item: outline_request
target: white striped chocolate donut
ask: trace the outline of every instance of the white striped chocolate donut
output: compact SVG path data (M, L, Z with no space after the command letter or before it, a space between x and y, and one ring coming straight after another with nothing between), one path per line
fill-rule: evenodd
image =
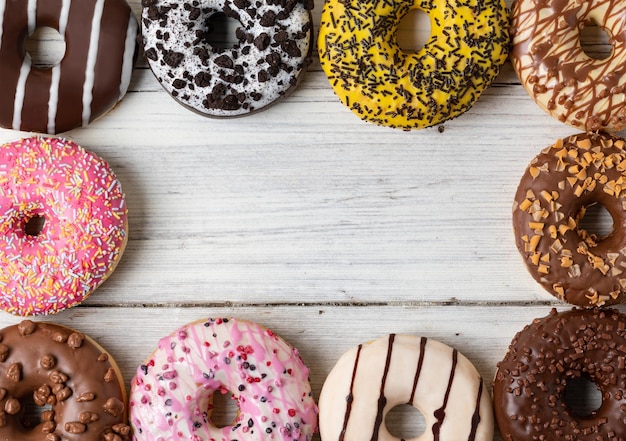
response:
M143 0L142 30L146 56L153 73L166 91L179 103L202 116L213 117L226 117L243 116L265 108L284 97L294 89L310 61L313 31L310 9L314 8L312 0L270 0L255 2L248 0L208 0L202 3L192 0ZM236 30L237 44L230 49L214 47L207 41L207 21L216 14L221 14L242 24Z
M399 405L406 404L412 405L423 414L427 429L411 441L442 440L492 441L494 426L491 400L479 374L469 360L456 350L440 342L422 337L392 334L366 344L362 344L345 353L339 360L326 379L319 399L320 417L320 434L323 441L401 441L390 433L385 424L385 417L390 410Z
M67 131L80 126L85 126L111 109L125 94L128 88L136 55L138 24L126 0L0 0L0 104L0 126L11 129L53 134ZM33 66L31 56L24 49L25 39L40 27L50 27L57 30L66 41L66 51L61 61L51 69L41 69Z

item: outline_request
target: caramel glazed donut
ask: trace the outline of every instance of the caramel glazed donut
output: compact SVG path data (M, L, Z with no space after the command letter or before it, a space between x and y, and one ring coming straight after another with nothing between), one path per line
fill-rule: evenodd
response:
M88 336L62 326L49 323L36 323L27 320L0 330L0 439L14 441L126 441L130 439L130 427L126 422L126 390L118 367L112 357L99 345Z
M77 127L85 126L111 109L125 94L129 85L138 45L136 41L138 24L128 4L123 0L10 0L0 0L0 126L11 129L53 134L64 132ZM50 27L56 29L66 42L66 52L59 64L50 69L41 69L33 66L31 56L24 49L24 40L40 27Z
M513 66L523 85L539 106L552 116L572 126L589 131L605 130L618 131L626 128L626 3L622 1L604 0L579 1L573 0L547 1L515 0L512 7L511 30L512 45L511 58ZM580 30L593 21L609 33L612 52L607 59L595 59L585 54L580 42Z
M588 310L580 309L557 313L554 308L547 317L536 319L515 336L504 358L498 365L493 388L495 415L500 432L504 441L558 440L571 441L626 441L626 316L614 310L593 308ZM568 394L573 394L571 385L582 379L592 381L601 393L602 401L599 407L588 415L578 415L575 405L569 405Z
M622 191L626 186L626 142L622 139L601 133L576 135L558 141L533 159L522 178L517 191L513 207L513 222L516 244L532 276L547 290L559 299L584 307L616 304L623 302L626 289L626 192ZM587 207L596 203L602 204L613 218L613 231L606 237L597 237L578 226Z
M402 441L389 433L385 423L385 417L392 408L404 404L412 405L423 414L427 429L412 441L456 441L460 440L477 441L492 441L494 428L492 402L479 374L469 360L457 351L440 342L422 337L392 334L369 343L360 345L342 355L324 383L319 401L320 413L320 434L323 441Z
M509 41L507 9L503 0L366 1L360 0L326 0L322 14L318 42L321 64L335 93L346 106L362 119L376 124L403 129L418 129L433 126L460 115L470 109L482 93L494 80L508 57ZM432 34L426 45L416 53L405 52L398 45L396 35L399 22L412 9L419 9L428 14L431 22Z
M313 0L267 0L263 1L241 0L210 0L200 3L194 0L143 0L143 36L146 57L153 72L163 87L176 101L191 110L208 117L225 117L242 116L264 108L284 97L294 89L310 61L313 31L310 11L313 7ZM211 46L207 40L206 22L215 14L222 14L241 23L235 32L238 42L234 47L227 49Z

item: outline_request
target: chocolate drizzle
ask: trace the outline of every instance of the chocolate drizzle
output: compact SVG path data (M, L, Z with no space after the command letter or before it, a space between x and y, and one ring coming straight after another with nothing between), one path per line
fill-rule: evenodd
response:
M421 372L424 360L425 353L426 349L427 339L426 337L420 337L420 350L418 362L416 371L413 383L413 385L410 397L408 404L413 404L415 398L415 394L417 387L418 382Z
M441 427L446 416L446 412L445 411L448 404L451 389L455 374L457 363L458 356L458 352L455 348L452 353L452 365L446 390L443 403L441 407L434 412L434 416L437 421L433 424L432 431L435 441L437 441L440 439L440 435Z
M346 398L346 408L343 425L339 437L339 441L344 441L347 426L350 416L352 410L352 406L354 399L353 390L354 392L354 386L360 354L362 349L362 345L358 345L357 351L355 359L354 366L351 379L349 395Z
M378 400L378 407L373 430L371 441L375 441L378 440L378 435L383 419L383 412L387 403L387 399L385 395L385 387L390 366L394 340L395 340L395 334L390 334L386 359L380 387L380 394Z
M587 131L608 130L620 131L626 126L626 65L623 61L626 54L626 37L625 29L626 3L617 1L605 0L577 1L560 0L550 1L516 0L512 6L511 30L512 46L511 57L514 68L528 92L543 109L561 121ZM608 32L613 49L612 54L607 59L594 59L585 54L580 43L580 28L594 21Z

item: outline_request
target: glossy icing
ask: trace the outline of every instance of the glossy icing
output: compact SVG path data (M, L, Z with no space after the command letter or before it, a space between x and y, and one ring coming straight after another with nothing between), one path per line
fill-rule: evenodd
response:
M320 434L323 441L401 441L390 433L385 423L386 414L394 407L408 403L420 411L424 417L427 429L411 441L492 441L494 428L492 402L480 376L470 361L456 350L434 340L423 337L392 334L349 350L339 360L326 379L320 397Z
M130 404L130 419L136 441L199 441L224 440L239 441L290 440L309 441L317 429L317 407L313 399L308 379L309 370L303 363L297 351L273 332L254 323L235 319L209 319L188 324L159 341L157 349L138 369L131 383ZM229 393L237 402L240 411L233 425L219 428L211 423L210 397L215 393Z
M81 302L109 276L120 259L127 240L127 207L120 183L104 160L85 150L73 142L61 139L31 137L0 146L0 308L17 315L37 315L55 313ZM28 222L37 217L44 217L43 229L36 235L27 234Z
M509 42L507 9L503 0L452 0L385 2L374 2L358 0L329 0L324 3L318 39L320 61L335 93L343 103L362 119L376 124L405 129L418 129L435 125L457 116L468 110L495 78L507 58ZM398 45L396 35L400 20L412 9L419 9L430 15L432 34L425 46L416 53L403 52Z
M0 102L7 104L0 107L0 126L17 130L31 131L54 134L86 125L112 108L125 94L129 84L137 48L136 38L138 31L137 21L125 0L18 0L14 1L0 0L0 98ZM66 42L66 53L60 63L50 69L34 68L30 55L23 48L24 38L42 25L57 29Z
M513 66L526 90L543 109L562 122L586 131L604 130L617 131L626 128L626 3L622 1L604 0L579 1L571 0L537 1L533 0L517 0L513 3L511 18L511 35L512 41L511 58ZM607 59L595 59L585 53L580 42L580 30L592 21L603 27L609 33L612 52Z

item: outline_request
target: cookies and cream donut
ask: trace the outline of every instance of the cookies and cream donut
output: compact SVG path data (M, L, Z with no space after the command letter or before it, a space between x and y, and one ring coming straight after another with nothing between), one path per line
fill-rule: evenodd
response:
M44 1L22 0L0 0L0 104L0 127L18 130L55 134L86 125L111 109L125 94L129 85L137 49L138 24L126 0L48 0ZM31 57L24 49L24 39L40 27L52 27L65 39L66 51L60 63L50 69L41 69L33 66Z
M75 305L87 298L113 271L120 259L127 241L127 207L120 183L105 161L70 141L61 139L34 137L0 145L0 309L18 315L38 315L55 313Z
M516 244L531 274L545 289L558 298L575 305L589 307L615 304L623 302L626 288L626 192L622 191L626 182L626 143L623 139L603 133L586 133L560 139L533 159L523 175L515 196L512 215ZM597 237L579 226L587 206L600 203L613 217L613 230L607 237Z
M112 356L91 338L80 332L55 324L27 320L0 330L0 439L20 441L56 441L67 440L96 441L130 441L130 428L127 423L126 392L121 373Z
M486 87L492 83L508 56L509 39L507 11L503 0L436 0L432 1L374 2L358 0L326 0L323 8L318 40L319 55L322 67L335 93L346 106L362 119L376 124L403 129L417 129L433 126L460 115L471 108ZM415 53L404 51L399 47L396 36L399 22L412 9L422 10L430 16L431 36L423 48Z
M515 0L512 7L511 20L511 37L512 41L511 58L513 66L523 85L540 107L562 122L586 131L595 131L599 130L618 131L626 127L626 2L607 0L540 2L529 0ZM608 32L613 50L607 59L596 59L587 55L581 46L580 35L582 27L594 22Z
M204 116L217 117L241 116L263 109L289 93L294 89L309 63L313 32L311 14L312 0L274 1L255 2L248 0L211 0L200 3L190 0L145 0L143 4L143 38L146 57L155 76L167 92L180 104ZM238 21L240 25L235 32L239 43L228 49L212 47L206 38L208 31L206 22L216 14L223 14L227 17Z
M536 319L514 337L504 358L498 365L493 388L495 415L500 432L504 441L563 440L593 441L626 439L626 379L626 316L614 310L593 308L558 312L554 308L547 317ZM601 398L600 406L587 414L579 414L566 395L575 395L576 381L589 380L599 389Z
M204 320L187 324L159 341L158 347L138 369L131 383L130 406L130 417L134 441L174 441L183 440L198 441L221 440L256 441L266 439L289 441L310 441L317 428L317 407L313 399L308 379L309 371L299 356L298 351L270 330L249 321L225 318ZM231 425L217 428L211 421L212 408L210 404L214 393L228 394L238 403L239 413Z
M491 399L479 374L469 360L457 351L437 341L423 337L392 334L354 348L342 355L329 374L323 386L319 401L320 413L320 433L322 441L401 441L389 433L385 423L385 417L392 408L407 403L418 409L424 417L427 429L413 441L435 440L448 441L464 440L473 441L492 441L494 428Z

